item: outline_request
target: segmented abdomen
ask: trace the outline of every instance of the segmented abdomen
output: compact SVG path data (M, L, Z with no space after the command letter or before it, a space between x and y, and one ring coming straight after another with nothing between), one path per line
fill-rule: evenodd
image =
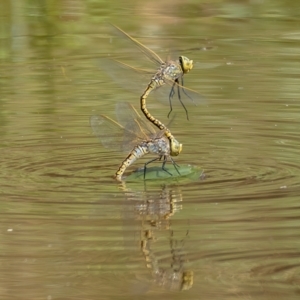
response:
M133 149L130 153L122 163L117 171L115 175L115 177L118 181L122 181L122 176L127 168L138 159L142 157L146 154L149 153L149 149L148 149L147 145L143 144L142 145L138 145L133 148Z
M141 103L141 109L144 114L148 120L161 130L165 130L165 137L166 135L169 139L173 137L173 136L168 128L161 122L153 116L151 115L146 106L146 100L150 93L152 91L158 87L162 86L165 83L161 80L152 79L148 86L142 95L140 99Z

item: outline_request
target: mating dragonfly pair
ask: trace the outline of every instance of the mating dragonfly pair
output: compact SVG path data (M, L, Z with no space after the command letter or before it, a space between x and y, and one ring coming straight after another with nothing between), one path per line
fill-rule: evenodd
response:
M119 181L122 181L122 176L127 168L138 159L147 154L154 154L156 157L145 164L144 171L144 180L146 175L146 168L149 163L158 160L163 160L162 169L172 175L164 166L169 159L180 176L178 166L171 156L178 156L182 150L182 144L178 142L167 127L155 117L151 115L146 106L146 99L152 91L166 84L170 84L171 88L169 96L170 110L169 115L172 110L172 99L177 92L178 99L185 110L188 119L188 112L182 100L182 96L181 91L185 95L192 101L194 100L186 93L193 90L183 88L183 75L189 72L193 67L193 61L184 56L180 56L178 60L172 60L164 61L154 52L139 42L117 26L112 25L117 31L131 41L151 60L159 66L156 72L152 77L151 80L140 98L140 106L143 113L146 118L159 129L159 131L154 129L149 122L144 121L133 107L127 103L119 103L116 108L117 122L106 116L102 115L95 115L91 116L90 121L91 126L95 135L99 137L104 147L110 148L118 146L121 150L130 151L128 155L119 167L114 177ZM104 132L104 128L109 128L109 136Z

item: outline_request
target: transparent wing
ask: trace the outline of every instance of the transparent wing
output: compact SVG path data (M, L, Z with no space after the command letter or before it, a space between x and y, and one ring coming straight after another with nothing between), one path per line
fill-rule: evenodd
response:
M133 122L127 122L127 128L123 127L122 125L108 117L103 115L94 115L90 117L90 122L93 132L99 139L103 146L111 150L120 151L129 151L143 140L143 137L138 136L135 131L136 131L137 127Z
M163 131L156 131L153 127L140 117L138 113L133 106L125 102L117 103L116 108L117 122L109 117L102 115L94 115L90 117L90 124L94 134L98 137L105 148L118 151L129 151L143 140L147 140L162 135Z
M166 82L169 87L169 95L162 98L165 104L167 99L170 109L168 114L168 118L169 117L173 110L173 106L181 105L186 113L187 119L189 119L188 109L191 105L198 106L199 104L203 104L207 103L206 99L203 97L196 91L192 89L184 87L183 85L183 77L181 77L178 81L174 82L170 81L166 81ZM159 93L160 89L158 89ZM181 82L182 84L178 83Z
M153 76L154 72L150 70L136 68L120 61L112 59L104 59L100 59L100 66L102 70L106 73L120 86L129 91L133 91L139 93L138 99L142 93L145 89ZM179 87L184 89L187 93L181 92L182 100L187 106L187 107L195 105L205 104L207 102L205 98L200 94L196 91L192 89L184 87L180 84L175 84ZM169 105L169 98L171 91L174 82L165 82L169 83L157 89L149 95L159 99L158 100L166 105ZM175 94L171 97L172 105L177 106L180 102L178 98L177 89L175 89Z
M130 144L132 140L136 140L137 134L140 138L140 140L149 140L153 138L161 137L165 131L158 131L152 126L150 122L140 116L135 108L130 104L125 102L121 102L116 105L116 114L118 122L123 125L126 130L126 134L123 141L124 145Z
M125 128L113 120L106 116L102 115L94 115L90 117L90 124L94 134L97 136L104 147L112 150L119 151L124 151L129 150L131 145L127 143L128 148L124 146L124 137L126 132ZM132 144L134 141L132 138Z
M107 75L119 86L128 91L137 93L136 99L138 99L145 89L155 71L151 70L151 71L147 70L139 69L119 61L114 59L106 58L102 58L98 60L98 64L101 70Z
M135 133L144 139L148 139L152 137L156 136L157 131L152 125L146 118L142 117L134 107L134 106L126 102L119 102L116 106L116 111L117 121L127 129L127 130Z
M149 59L156 64L160 65L163 61L156 53L131 36L123 30L117 26L112 24L110 24L115 30L118 33L127 39L133 42L138 49Z
M154 97L161 99L161 101L168 104L170 108L168 117L173 110L173 106L179 104L183 107L188 119L188 107L192 105L204 104L206 101L204 97L194 90L183 87L183 77L181 77L178 82L170 82L166 85L167 87L160 88L155 90ZM130 89L131 86L134 89L144 90L149 82L154 73L139 69L122 62L112 59L105 69L108 74L125 89ZM132 37L127 33L116 25L110 24L117 34L134 43L137 48L153 62L160 65L164 62L156 53ZM135 80L133 76L131 77L127 70L134 71L139 74L139 78L143 78L143 84L140 85L141 79ZM119 64L119 72L115 65ZM105 62L100 65L105 67ZM123 69L124 75L121 74ZM124 71L124 70L126 70L126 75ZM147 77L144 77L145 73ZM136 61L135 57L134 61Z

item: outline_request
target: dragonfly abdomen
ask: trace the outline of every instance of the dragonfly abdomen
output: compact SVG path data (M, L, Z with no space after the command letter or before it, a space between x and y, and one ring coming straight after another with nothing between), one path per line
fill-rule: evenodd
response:
M157 87L157 83L156 80L151 80L151 81L142 95L140 99L141 101L141 109L144 114L149 121L151 122L161 130L163 130L167 129L165 125L157 119L151 115L146 106L146 99L149 95L151 91L152 91Z
M146 99L152 90L153 91L157 86L158 88L158 81L154 79L152 79L148 86L142 95L140 99L141 105L141 109L144 114L149 121L151 122L161 130L165 130L165 136L169 139L170 143L170 152L171 156L176 156L181 152L182 146L174 137L171 133L169 129L161 122L157 119L151 115L146 106Z
M122 181L122 176L127 168L138 159L149 153L149 150L146 142L143 142L139 145L135 146L128 156L126 158L122 163L117 171L115 175L115 177L118 181Z

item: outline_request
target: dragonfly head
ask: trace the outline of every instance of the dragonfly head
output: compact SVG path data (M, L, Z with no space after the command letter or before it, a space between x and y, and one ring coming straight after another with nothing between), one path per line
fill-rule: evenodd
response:
M178 142L175 138L172 138L170 141L170 155L173 156L178 156L182 150L182 144Z
M180 56L179 58L179 62L183 71L184 74L188 73L193 67L193 60L189 60L188 58L184 56Z

